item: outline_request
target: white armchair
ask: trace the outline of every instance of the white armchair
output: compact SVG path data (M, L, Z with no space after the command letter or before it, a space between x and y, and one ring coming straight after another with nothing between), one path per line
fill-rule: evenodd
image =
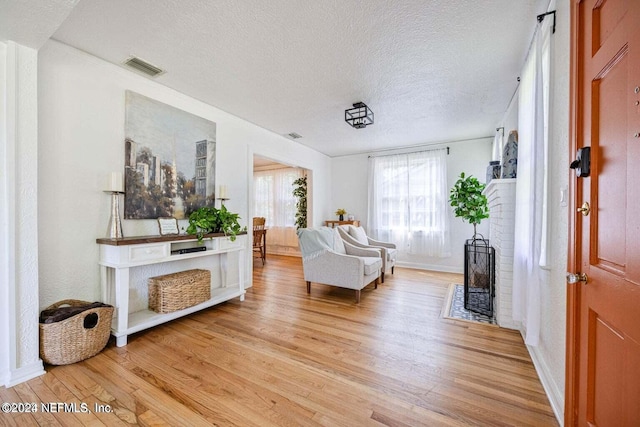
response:
M385 272L389 271L393 274L396 262L397 252L396 245L392 243L375 240L368 237L363 227L355 227L351 225L342 225L337 228L340 235L345 242L358 247L365 248L373 248L381 250L383 264L381 278L381 282L384 284Z
M360 248L344 242L338 234L337 230L326 227L315 228L298 229L299 245L302 253L304 277L307 285L307 292L310 293L311 281L356 290L356 303L360 303L361 290L373 281L377 287L382 267L381 250Z

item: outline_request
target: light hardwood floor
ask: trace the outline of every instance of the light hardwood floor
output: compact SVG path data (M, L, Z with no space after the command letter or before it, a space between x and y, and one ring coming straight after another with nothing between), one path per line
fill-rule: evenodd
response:
M1 402L58 402L77 403L79 412L43 413L40 409L34 414L0 414L0 425L187 425L289 426L308 425L349 426L440 426L553 426L557 424L519 333L490 326L440 318L448 284L461 281L461 276L399 268L374 290L372 285L363 290L361 304L355 305L355 292L313 283L308 296L299 258L269 256L265 266L255 262L253 288L248 290L245 302L235 300L132 336L127 347L116 348L112 339L105 350L97 356L74 365L46 367L47 374L9 389L0 388ZM95 405L103 405L113 412L95 412ZM81 413L83 402L92 413Z

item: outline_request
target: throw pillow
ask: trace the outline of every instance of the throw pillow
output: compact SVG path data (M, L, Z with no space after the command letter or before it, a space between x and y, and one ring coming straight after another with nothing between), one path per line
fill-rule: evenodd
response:
M367 236L365 231L363 227L355 227L351 226L349 230L349 234L360 243L367 245L369 244Z
M344 245L344 243L337 229L333 229L334 233L334 243L333 248L336 253L345 254L346 254L346 249Z

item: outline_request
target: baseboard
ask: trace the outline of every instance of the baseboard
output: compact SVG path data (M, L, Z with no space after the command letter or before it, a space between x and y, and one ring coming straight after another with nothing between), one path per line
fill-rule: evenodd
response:
M549 400L557 420L561 427L564 425L564 396L553 379L544 358L540 357L537 347L527 346L530 355L539 378Z
M0 387L3 386L8 383L9 379L9 371L5 370L1 370L3 371L0 371Z
M497 319L497 324L502 328L515 330L520 331L520 325L518 322L512 321L502 321L501 319Z
M460 268L449 266L416 263L406 262L399 262L395 263L397 267L401 267L406 268L432 271L450 273L463 274L464 272Z
M46 373L42 362L43 361L39 360L31 364L8 372L7 377L4 385L8 388L37 377L42 375Z

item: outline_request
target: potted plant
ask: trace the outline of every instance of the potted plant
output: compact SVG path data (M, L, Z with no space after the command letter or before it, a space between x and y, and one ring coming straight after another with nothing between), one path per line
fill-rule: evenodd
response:
M223 204L218 211L218 219L220 226L220 230L227 236L229 236L231 241L235 241L237 234L241 232L246 231L246 227L242 228L238 221L240 218L239 214L228 211L226 207Z
M474 225L474 233L473 237L475 240L477 233L476 226L484 219L489 218L489 212L487 198L482 193L486 185L479 182L479 180L471 175L467 177L463 171L451 190L449 202L454 209L454 215Z
M186 234L196 235L199 243L202 242L204 235L211 233L217 233L221 232L230 237L230 241L235 241L237 234L247 229L242 228L238 221L240 219L239 214L228 211L223 204L220 209L210 206L204 206L191 213L189 217L189 224L186 230Z
M298 199L296 206L297 211L295 216L295 220L296 228L298 229L307 227L307 177L305 176L294 181L292 184L296 186L293 191L293 195Z
M339 216L339 220L342 221L344 220L344 215L347 213L345 209L340 208L339 210L338 208L335 214Z

